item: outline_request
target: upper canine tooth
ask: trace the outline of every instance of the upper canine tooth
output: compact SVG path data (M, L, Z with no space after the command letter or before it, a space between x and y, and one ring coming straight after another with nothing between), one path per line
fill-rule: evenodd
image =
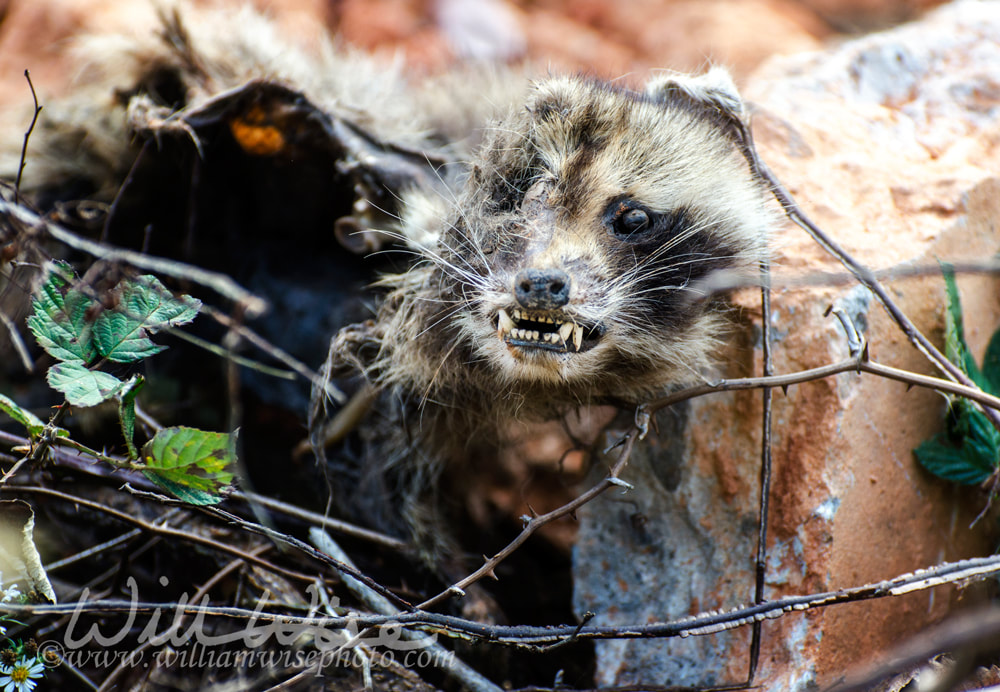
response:
M561 325L558 330L559 335L565 343L569 343L570 337L574 330L574 325L568 322Z
M514 328L514 323L508 314L504 309L500 309L498 316L498 329L501 338Z
M582 343L583 335L583 327L579 325L574 325L574 345L576 350L579 351Z

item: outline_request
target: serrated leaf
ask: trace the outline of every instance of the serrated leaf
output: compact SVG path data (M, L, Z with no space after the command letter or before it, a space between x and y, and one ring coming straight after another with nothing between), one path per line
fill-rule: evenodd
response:
M129 459L135 459L139 456L133 440L135 423L135 398L146 382L142 375L136 375L126 382L119 394L119 418L122 431L129 453Z
M1000 330L997 330L992 336L985 353L982 367L981 369L989 392L995 396L1000 395Z
M942 262L941 267L945 282L946 290L945 337L946 356L979 386L985 388L986 382L969 349L965 338L963 313L953 267L949 263Z
M149 340L148 335L164 328L185 324L194 319L200 308L201 302L189 296L174 296L153 275L146 275L133 279L123 281L117 288L121 295L115 310L103 312L94 325L94 338L98 351L108 359L117 362L134 362L158 353L166 348Z
M41 434L46 424L29 411L22 408L13 401L4 395L0 393L0 411L4 412L11 418L25 427L31 436L35 436Z
M177 486L183 488L186 494L203 493L214 498L211 503L220 501L219 493L223 492L233 479L232 467L235 462L236 433L230 434L209 432L187 427L180 426L161 429L154 438L143 446L143 460L147 467L143 472L151 479L181 499L189 500L177 493ZM194 504L208 504L203 501Z
M201 301L186 295L174 296L154 275L143 275L123 286L121 307L130 317L143 316L143 321L147 329L154 333L163 328L179 326L191 322L197 315L201 307Z
M946 480L965 485L972 485L980 483L990 476L993 470L983 468L976 459L967 457L964 451L946 443L946 436L939 434L921 444L913 452L921 465L931 473Z
M215 494L201 490L194 489L188 486L174 482L163 475L148 471L143 472L149 479L181 501L194 505L200 506L204 506L217 504L223 500L225 496Z
M87 407L96 405L115 396L124 385L117 377L104 372L88 370L80 360L58 363L50 368L46 378L50 386L65 395L67 401L74 406Z
M93 330L94 341L100 354L113 361L125 363L137 361L165 350L165 346L155 344L146 337L146 330L142 321L116 311L105 311L96 320Z
M97 303L81 291L71 288L63 292L73 278L72 272L65 263L49 263L48 272L45 280L32 300L33 314L27 319L28 327L38 342L50 355L59 360L79 360L89 363L96 354L91 335L91 325L88 319L88 311Z

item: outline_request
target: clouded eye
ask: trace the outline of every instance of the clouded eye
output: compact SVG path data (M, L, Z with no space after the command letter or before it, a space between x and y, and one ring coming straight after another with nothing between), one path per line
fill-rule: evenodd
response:
M628 200L621 200L611 203L605 215L605 222L610 233L621 240L638 240L640 236L644 236L652 227L652 213L634 201Z
M630 235L644 231L649 226L649 218L646 212L640 209L630 209L620 216L619 222L620 232Z

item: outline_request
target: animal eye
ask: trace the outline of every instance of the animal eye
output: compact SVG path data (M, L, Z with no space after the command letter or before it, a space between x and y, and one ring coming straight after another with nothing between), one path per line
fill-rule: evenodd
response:
M622 240L638 239L638 236L644 236L653 226L652 212L631 201L619 201L612 204L606 213L605 221L611 234Z
M646 212L640 209L632 209L625 212L620 218L620 225L622 230L627 234L631 234L641 232L647 228L649 224L649 218Z

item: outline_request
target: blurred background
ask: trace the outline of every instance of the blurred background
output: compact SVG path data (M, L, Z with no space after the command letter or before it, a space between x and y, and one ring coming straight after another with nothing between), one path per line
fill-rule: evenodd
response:
M691 71L711 61L727 65L740 81L771 55L811 50L848 37L916 18L941 0L325 0L255 0L250 3L273 15L289 33L310 44L329 30L351 45L403 59L416 74L440 71L456 60L526 60L544 69L593 72L610 79L657 67ZM155 24L154 3L134 0L0 0L0 105L11 105L11 99L29 99L22 73L28 67L36 84L51 96L70 83L74 70L63 50L65 42L82 31L149 31ZM207 6L246 5L246 0L196 0L190 4Z

